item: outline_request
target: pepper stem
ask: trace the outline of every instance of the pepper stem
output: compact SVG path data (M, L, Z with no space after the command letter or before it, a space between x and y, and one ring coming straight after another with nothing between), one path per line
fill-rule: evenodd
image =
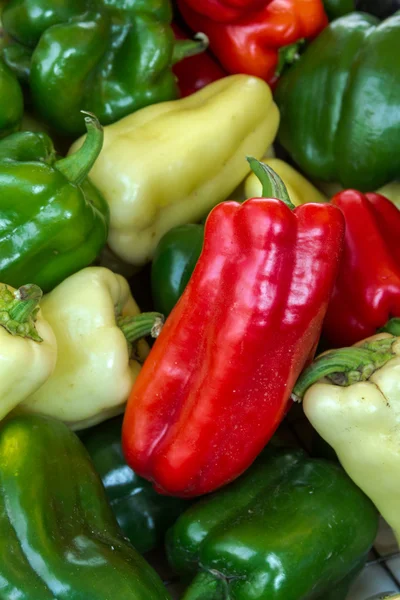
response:
M199 572L186 591L183 597L183 600L229 600L230 597L229 592L227 579L211 572Z
M176 40L173 50L172 59L172 65L176 64L185 58L199 54L203 52L208 48L209 44L209 40L205 33L200 32L195 34L193 40Z
M361 346L357 347L343 348L330 351L320 356L308 367L303 372L297 381L292 394L292 400L301 402L308 388L322 378L327 377L336 385L343 386L347 386L360 381L367 381L375 371L380 368L396 355L391 346L398 340L393 335L392 337L380 339L373 342L367 342Z
M154 338L157 338L162 328L164 320L163 315L157 312L149 312L145 313L142 313L138 315L125 317L119 317L117 320L117 324L123 333L128 343L131 344L143 337L150 335Z
M262 185L262 193L264 198L276 198L282 201L292 210L296 207L294 205L291 201L286 187L284 183L277 173L272 168L252 157L246 157L246 158L250 165L251 169L260 181Z
M43 294L41 289L36 284L27 284L12 292L4 285L0 290L0 326L4 327L11 335L15 335L33 340L39 342L43 341L37 332L35 325L36 320L39 309L39 304Z
M294 43L280 48L278 53L279 57L278 63L277 67L275 71L275 76L277 77L281 76L287 65L291 65L295 62L300 59L300 50L305 44L305 39L300 39Z
M100 153L103 145L103 139L104 135L102 127L96 116L91 113L85 111L81 111L85 115L85 125L87 130L87 134L83 144L75 153L58 161L55 166L70 182L79 185L87 176Z
M400 336L400 318L391 318L385 325L385 326L379 329L378 330L379 333L385 332L396 336Z

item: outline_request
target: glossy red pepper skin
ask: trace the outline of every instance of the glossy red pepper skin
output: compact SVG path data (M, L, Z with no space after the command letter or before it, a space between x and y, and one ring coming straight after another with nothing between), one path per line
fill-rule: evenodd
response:
M391 317L400 317L400 211L384 196L371 193L363 194L354 190L347 190L337 194L330 203L340 208L344 215L346 224L345 242L337 279L324 324L324 336L331 346L338 347L351 345L367 337L375 334L377 329L384 326Z
M277 81L281 49L304 39L312 38L319 34L328 23L322 0L273 0L238 2L237 16L234 20L221 22L215 17L209 16L218 10L218 6L226 8L227 3L219 2L203 2L203 0L178 0L178 5L184 19L191 29L204 32L208 36L211 50L228 74L245 73L260 77L272 85ZM222 10L221 15L224 20L226 13Z
M244 16L248 13L262 8L269 0L186 0L186 4L195 11L212 19L213 20L221 22L231 22Z
M210 55L207 51L184 59L174 65L173 71L177 78L181 97L185 97L194 93L214 81L218 80L227 75L214 59ZM176 24L172 24L172 28L176 39L187 39L189 38Z
M280 200L255 198L242 203L228 202L217 205L207 218L203 250L192 276L181 298L169 316L144 365L129 398L123 425L123 449L128 463L142 476L152 481L158 492L189 498L208 493L236 478L250 465L274 433L289 407L289 396L299 373L315 351L338 266L344 230L343 215L334 205L305 204L292 211Z

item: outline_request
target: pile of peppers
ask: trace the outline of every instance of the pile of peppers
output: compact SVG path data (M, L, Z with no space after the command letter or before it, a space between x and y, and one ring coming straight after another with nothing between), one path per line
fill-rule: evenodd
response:
M400 545L400 67L400 5L399 1L329 0L0 0L0 523L0 600L354 600L355 586L364 573L383 517ZM289 436L294 418L303 421L300 439Z

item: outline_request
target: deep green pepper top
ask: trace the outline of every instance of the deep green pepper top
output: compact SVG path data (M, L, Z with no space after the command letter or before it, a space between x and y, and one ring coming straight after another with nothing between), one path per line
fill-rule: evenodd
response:
M33 102L36 108L55 129L63 133L77 136L84 131L79 111L86 110L95 113L103 125L109 124L147 105L176 98L178 94L176 79L172 72L172 65L185 56L204 50L204 42L176 41L170 26L172 12L169 0L57 0L10 0L3 11L3 23L7 32L20 44L4 49L4 59L24 80L28 76Z
M24 107L22 91L16 77L7 65L0 59L0 138L8 135L13 132L18 130L22 120Z
M189 502L178 498L163 496L157 493L149 482L140 477L127 465L122 452L121 439L122 417L117 417L85 431L80 436L90 455L97 471L101 477L112 509L123 532L139 552L143 553L151 550L163 542L165 532L188 506Z
M310 459L301 451L268 448L251 468L234 483L192 506L179 519L167 534L167 550L170 563L177 572L183 575L196 575L183 600L309 600L333 598L329 593L341 589L341 600L345 599L349 581L343 582L350 572L359 569L375 538L378 522L377 512L371 502L338 465L326 461Z
M344 187L350 187L365 191L373 191L387 183L400 178L400 97L399 92L400 70L400 12L380 23L375 17L360 13L352 13L333 22L311 43L296 65L285 73L277 87L276 98L281 114L281 122L278 136L280 141L308 176L325 181L338 181Z
M157 246L152 263L151 272L151 279L153 302L156 309L167 317L181 296L191 276L202 249L204 238L204 226L199 224L189 224L175 227L166 233L161 239Z
M168 600L169 596L158 576L123 536L108 504L102 484L85 449L77 437L61 421L30 415L11 418L0 425L0 600L103 600Z
M46 293L68 276L92 263L106 242L108 231L109 215L108 205L100 193L89 181L86 176L102 147L102 131L96 119L87 115L88 141L77 153L61 160L57 160L51 139L44 133L23 132L15 133L0 141L0 281L18 288L26 282L37 284Z

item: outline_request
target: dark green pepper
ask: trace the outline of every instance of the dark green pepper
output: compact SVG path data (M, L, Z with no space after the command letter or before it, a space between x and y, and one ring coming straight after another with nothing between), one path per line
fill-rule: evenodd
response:
M325 10L328 16L329 20L333 20L356 10L354 0L323 0Z
M136 475L127 465L122 452L121 439L122 417L117 417L82 433L81 438L87 449L98 473L101 477L113 512L123 532L139 552L143 553L151 550L163 542L165 532L188 506L188 502L181 499L159 495L154 490L151 483Z
M169 596L158 576L124 537L108 504L101 481L85 449L77 437L62 423L53 419L30 415L15 417L2 423L0 431L0 523L1 529L0 600L103 600L168 600Z
M173 64L186 56L205 50L205 42L176 41L170 26L172 12L169 0L40 0L10 0L3 12L3 24L7 32L17 42L3 50L4 59L23 80L28 79L34 106L55 130L74 136L84 133L79 110L88 110L96 114L103 125L112 123L144 106L176 98L178 94L177 82L172 70Z
M400 76L400 12L381 23L375 17L365 14L353 13L333 22L310 44L298 62L282 78L277 88L276 98L281 114L279 140L292 157L309 176L325 181L338 181L346 188L351 187L363 191L372 191L400 177L400 97L398 91Z
M22 91L16 77L6 64L0 58L0 138L8 135L18 129L22 120L24 107Z
M377 531L378 515L372 503L350 479L339 466L327 461L309 459L301 450L272 449L268 447L251 468L234 483L191 507L178 520L167 535L167 550L170 563L177 572L185 576L197 574L184 596L184 600L309 600L335 598L337 588L341 588L341 600L345 598L345 588L351 583L342 581L353 571L357 571L372 545Z
M400 9L400 0L355 0L356 10L368 12L382 19L386 18L394 13Z
M44 291L49 291L68 276L92 263L106 242L108 232L109 216L108 205L96 188L90 183L86 176L101 149L103 136L98 121L92 116L86 116L88 135L85 144L74 154L61 160L57 160L51 139L44 133L23 132L15 133L0 141L0 280L17 288L27 282L36 283Z
M167 316L172 310L182 294L190 278L201 252L204 239L204 226L197 224L189 224L176 227L167 232L161 239L156 249L152 264L151 277L153 301L156 310Z

